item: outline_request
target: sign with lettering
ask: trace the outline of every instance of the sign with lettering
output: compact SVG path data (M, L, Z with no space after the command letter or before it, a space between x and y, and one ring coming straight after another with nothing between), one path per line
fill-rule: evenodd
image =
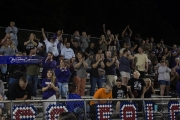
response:
M109 120L113 111L112 107L113 106L109 103L105 104L98 104L96 105L97 115L97 119L95 120Z

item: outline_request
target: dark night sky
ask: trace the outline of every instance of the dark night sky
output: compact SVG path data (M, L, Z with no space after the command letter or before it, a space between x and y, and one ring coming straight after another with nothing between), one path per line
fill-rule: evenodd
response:
M177 0L166 1L164 0L111 0L113 1L105 0L93 0L89 1L69 0L51 0L53 1L45 0L39 0L23 1L13 0L9 1L1 0L0 3L0 13L1 15L0 26L6 27L9 23L9 21L14 20L16 23L17 27L25 29L33 29L40 30L42 26L48 31L55 31L60 28L60 29L64 29L65 33L72 34L76 30L80 31L85 30L93 36L100 36L102 33L102 24L105 23L108 29L111 29L113 33L121 33L127 24L130 24L134 34L139 32L143 38L152 36L158 39L158 42L162 38L166 41L172 40L179 45L180 31L180 18L178 17L178 13L180 10L179 5Z

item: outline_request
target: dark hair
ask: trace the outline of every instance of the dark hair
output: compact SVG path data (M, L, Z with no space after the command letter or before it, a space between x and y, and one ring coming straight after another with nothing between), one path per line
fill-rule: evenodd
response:
M54 56L52 52L48 52L47 54L50 54Z
M123 54L129 51L126 49L124 49L123 52Z
M77 86L73 84L69 84L69 93L74 93L77 88Z
M84 55L83 53L79 51L78 53L77 54L79 53L79 55L80 53L83 59ZM79 62L77 55L76 54L75 61L78 62Z
M28 81L26 77L24 76L22 76L19 80L19 81L23 81L25 83L29 82Z
M74 114L70 112L64 112L59 115L59 119L57 120L78 120Z

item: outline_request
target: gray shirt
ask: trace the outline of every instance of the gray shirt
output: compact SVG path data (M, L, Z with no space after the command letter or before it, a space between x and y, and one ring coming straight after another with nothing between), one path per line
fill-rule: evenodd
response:
M14 49L11 47L10 46L6 47L2 46L0 49L0 52L3 52L4 54L4 56L14 56L15 54L16 51L17 53L17 49L16 48Z
M89 45L90 39L85 37L81 36L81 41L82 45L81 43L82 47L82 48L86 49Z
M83 63L79 68L73 69L77 72L77 76L80 78L86 78L86 68L84 68ZM73 66L74 66L79 63L75 61L73 62Z

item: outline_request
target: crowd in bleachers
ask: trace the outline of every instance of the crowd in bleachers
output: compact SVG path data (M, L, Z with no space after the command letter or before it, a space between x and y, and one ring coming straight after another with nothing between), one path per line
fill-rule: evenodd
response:
M140 34L133 34L129 25L122 31L121 35L117 34L112 34L110 30L105 30L105 23L102 31L105 33L101 35L97 44L92 41L90 36L84 30L80 36L80 31L75 31L70 40L69 38L63 37L63 30L58 30L54 35L49 38L47 38L45 30L42 28L43 41L36 37L34 33L30 34L29 39L24 41L24 51L18 51L18 37L17 39L18 30L13 21L12 21L5 31L5 37L0 42L0 56L41 56L45 58L41 64L0 64L0 79L5 82L6 81L9 85L7 96L8 99L13 100L22 100L31 99L32 96L36 98L37 88L39 87L43 90L42 99L52 100L56 100L56 98L69 99L81 99L81 96L85 96L85 87L87 78L90 77L90 84L91 86L89 95L95 98L150 98L151 94L155 94L154 86L156 88L160 87L160 96L169 95L173 92L180 98L180 88L175 86L180 84L179 80L180 70L180 50L174 43L171 50L164 45L163 38L159 41L154 39L153 37L141 38ZM72 107L68 107L72 112L79 111L79 109L83 109L81 101L77 104L71 103L67 103L68 106L74 106L72 111ZM40 83L38 77L40 68L43 68ZM120 102L114 103L117 112ZM1 90L0 100L3 100L4 94ZM43 104L47 107L51 102L47 102ZM94 103L90 102L90 111ZM55 93L59 93L58 97ZM0 105L0 109L4 106ZM11 94L16 91L16 94ZM7 74L8 76L8 81L7 81ZM104 87L104 83L107 85ZM97 84L98 90L96 88Z

